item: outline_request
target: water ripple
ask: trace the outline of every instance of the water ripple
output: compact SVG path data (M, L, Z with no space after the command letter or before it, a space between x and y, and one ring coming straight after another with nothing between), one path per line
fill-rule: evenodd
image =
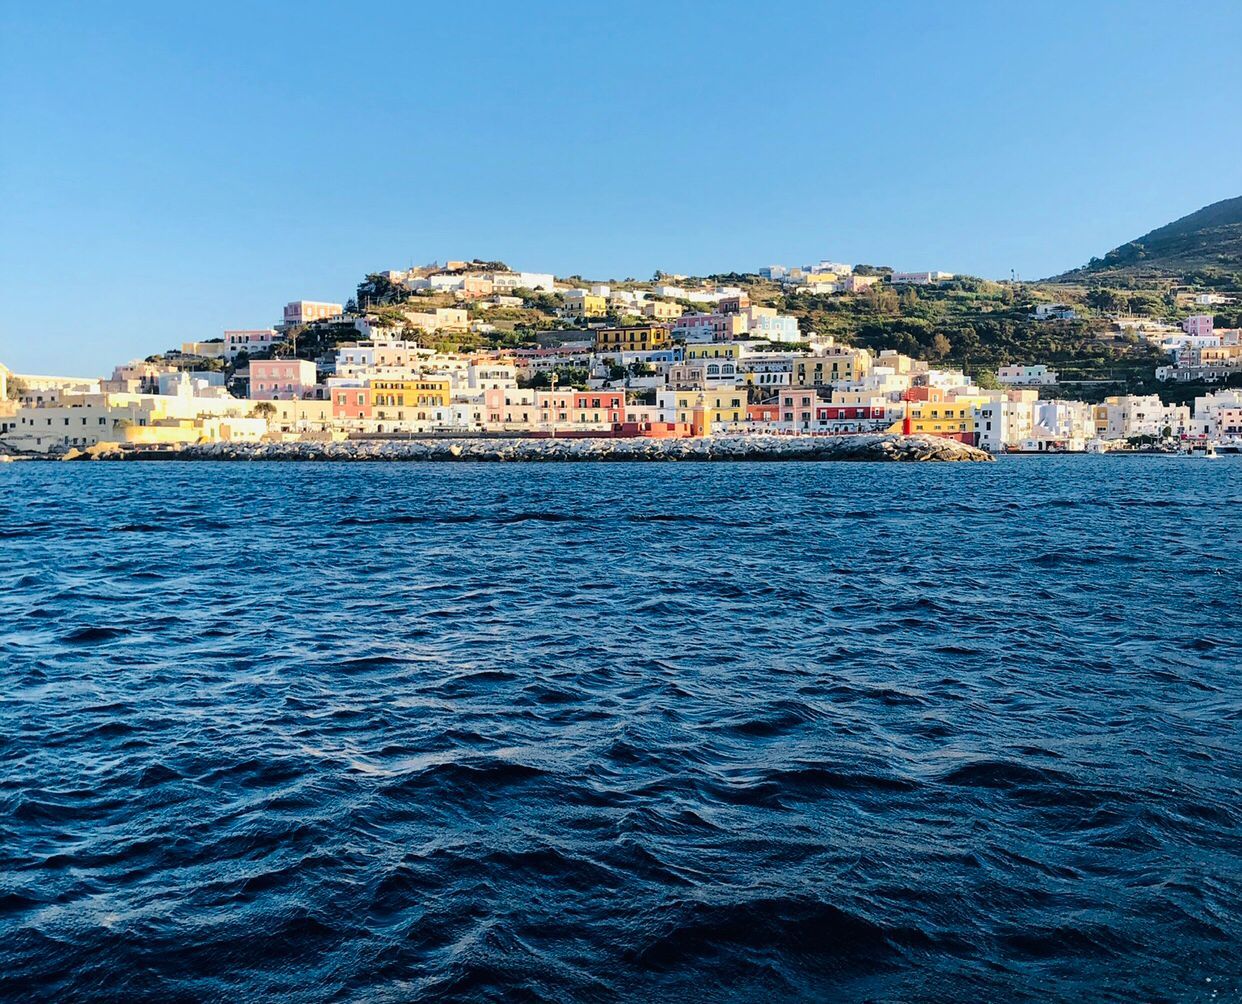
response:
M1242 940L1242 768L1240 463L1085 457L917 467L886 465L7 465L0 467L0 584L7 601L0 644L0 996L7 999L242 1000L1177 1000L1237 996L1236 947Z

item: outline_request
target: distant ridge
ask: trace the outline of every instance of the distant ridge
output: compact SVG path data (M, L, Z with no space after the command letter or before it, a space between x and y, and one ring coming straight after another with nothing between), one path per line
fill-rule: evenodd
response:
M1052 281L1106 280L1112 278L1177 278L1198 273L1242 273L1242 197L1236 197L1211 204L1109 251L1103 258L1094 258L1084 266L1054 277Z

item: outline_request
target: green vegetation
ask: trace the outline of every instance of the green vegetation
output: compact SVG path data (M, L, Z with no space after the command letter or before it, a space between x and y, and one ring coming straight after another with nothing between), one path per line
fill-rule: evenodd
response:
M775 305L798 318L801 330L819 337L830 336L842 344L866 346L877 352L887 348L945 365L958 365L976 378L995 382L995 370L1003 365L1045 362L1070 380L1097 380L1125 386L1149 376L1164 358L1144 340L1115 334L1106 310L1122 302L1121 293L1093 305L1087 289L1040 284L1006 284L970 277L960 277L937 286L894 288L877 284L858 296L835 294L797 294L781 297ZM1075 320L1036 320L1032 315L1037 303L1065 302L1081 315Z

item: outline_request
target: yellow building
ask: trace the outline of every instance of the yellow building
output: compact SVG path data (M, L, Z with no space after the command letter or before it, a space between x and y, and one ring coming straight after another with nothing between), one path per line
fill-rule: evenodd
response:
M447 407L451 398L451 381L447 378L435 379L403 380L371 380L370 385L373 416L378 419L426 419L426 408ZM421 409L421 413L414 413Z
M321 431L332 424L332 412L333 402L328 399L288 399L265 402L271 409L268 418L269 425L274 431L281 432Z
M951 402L937 401L914 401L908 403L907 420L908 431L912 434L924 433L941 436L959 438L964 434L973 431L973 404L967 400L956 400Z
M608 307L605 296L571 290L563 294L566 313L572 316L583 318L600 317L606 316Z
M891 349L886 349L881 351L874 361L874 366L891 368L895 374L910 374L919 369L920 363L909 356ZM922 364L925 369L927 364Z
M674 320L681 316L684 311L680 305L660 300L650 300L642 303L642 312L644 316L657 320Z
M649 351L668 347L671 343L668 330L660 325L641 325L616 328L601 328L595 332L595 350L602 352Z
M1224 345L1220 346L1203 346L1198 351L1199 365L1226 364L1233 360L1242 359L1242 345Z
M469 320L467 310L460 308L439 307L426 311L404 311L403 316L409 325L430 334L439 330L452 331L463 331L469 328Z
M657 392L657 402L664 421L693 425L701 418L703 435L709 434L714 425L746 422L748 400L745 388L731 387L712 389L684 390L665 390Z
M812 273L804 276L802 281L806 286L816 287L833 285L840 281L841 276L833 272L824 272L820 273Z
M740 358L741 347L733 343L708 343L704 344L690 344L686 346L685 353L686 361L726 360L737 363Z
M866 350L841 347L828 350L808 356L795 358L793 366L792 386L826 386L838 381L859 381L871 371L872 358Z

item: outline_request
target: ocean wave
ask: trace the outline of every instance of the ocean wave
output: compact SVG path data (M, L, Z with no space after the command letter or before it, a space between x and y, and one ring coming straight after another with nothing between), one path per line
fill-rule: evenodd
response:
M1242 540L1223 532L1238 505L1234 461L1150 475L1150 466L1108 457L972 465L491 465L17 465L0 484L6 617L0 635L0 998L20 1000L922 1000L1179 1000L1196 987L1230 990L1242 939L1237 678Z

